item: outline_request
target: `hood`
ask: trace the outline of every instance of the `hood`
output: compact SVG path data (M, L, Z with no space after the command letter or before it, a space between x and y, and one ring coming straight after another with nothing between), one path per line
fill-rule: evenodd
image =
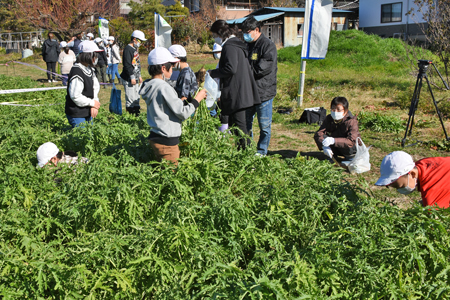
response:
M46 44L46 46L51 46L55 44L57 44L59 47L59 43L55 40L52 40L49 39L45 40L44 44Z
M225 42L224 46L231 45L235 47L241 48L242 49L246 51L247 49L247 44L239 39L240 38L234 37L226 41L226 44Z

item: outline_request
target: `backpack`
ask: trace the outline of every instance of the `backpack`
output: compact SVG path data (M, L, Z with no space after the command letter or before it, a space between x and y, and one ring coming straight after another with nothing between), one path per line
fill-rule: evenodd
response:
M322 107L315 107L313 108L306 108L302 114L299 120L300 123L304 123L311 124L317 123L321 125L325 119L327 114L327 110Z

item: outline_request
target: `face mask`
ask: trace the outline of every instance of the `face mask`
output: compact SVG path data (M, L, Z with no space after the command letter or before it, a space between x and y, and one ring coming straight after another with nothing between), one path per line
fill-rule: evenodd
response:
M254 41L254 39L252 38L250 33L245 33L243 34L244 40L248 43L250 43Z
M221 55L221 53L213 53L215 59L220 59Z
M136 46L134 47L138 49L141 45L142 44L138 42L134 44Z
M219 44L220 46L222 43L222 38L218 37L214 38L215 43Z
M344 116L344 112L337 112L331 111L331 115L333 119L337 121L337 120L341 120Z
M409 187L409 173L408 175L408 179L407 184L406 186L402 188L398 188L397 190L400 194L407 195L413 192L414 191L417 184L417 179L415 179L416 182L414 188Z
M111 41L109 43L110 45L114 45L112 44L115 42Z
M96 66L98 62L98 58L95 58L94 62L93 63L94 66Z

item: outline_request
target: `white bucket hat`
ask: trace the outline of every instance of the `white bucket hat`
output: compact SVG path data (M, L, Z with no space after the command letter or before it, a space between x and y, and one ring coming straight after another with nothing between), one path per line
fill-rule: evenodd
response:
M397 179L411 171L415 166L415 164L411 156L405 152L401 151L394 151L384 157L380 167L380 177L375 185L381 186L385 186L390 184L397 180Z
M63 48L65 48L67 46L67 42L63 41L60 43L60 47Z
M104 50L99 49L96 43L92 41L84 41L79 44L79 48L80 52L86 53L87 52L103 52Z
M57 146L54 143L50 142L46 142L39 147L37 151L38 166L41 168L49 162L51 158L52 158L58 154L59 150Z
M115 40L114 36L110 36L109 35L108 40L110 40L114 41Z
M168 48L169 52L171 53L173 57L178 57L176 58L182 57L186 57L187 55L185 48L183 46L179 45L175 44L177 45L173 45Z
M170 62L170 63L174 63L179 62L179 59L174 58L169 51L169 50L163 47L157 47L150 52L148 56L148 65L159 65L164 64Z
M214 53L223 51L222 50L222 46L216 43L215 42L213 46L213 50L212 52Z
M94 42L98 44L99 43L103 41L100 37L98 37L94 39Z
M90 37L94 38L93 37L95 36L91 33L89 33L85 36Z
M135 30L135 32L134 30L131 36L132 37L136 38L142 41L146 41L148 39L146 39L144 34L143 32L139 30Z

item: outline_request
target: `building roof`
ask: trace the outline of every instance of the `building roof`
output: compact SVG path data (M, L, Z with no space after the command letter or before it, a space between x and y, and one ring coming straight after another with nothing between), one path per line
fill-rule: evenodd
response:
M249 16L254 16L257 21L262 21L270 19L284 14L287 12L291 12L304 13L306 9L302 8L296 8L276 7L265 7L251 13L248 15L242 18L231 20L227 20L227 23L232 24L240 24L246 20ZM332 12L335 13L352 13L352 11L333 9Z
M359 0L344 0L340 1L337 1L334 6L335 8L340 9L352 10L359 9Z
M262 21L276 17L285 13L283 12L280 12L276 13L260 15L256 15L254 16L257 21ZM245 21L245 18L246 20L248 16L241 18L232 20L228 20L227 23L232 24L239 24Z

